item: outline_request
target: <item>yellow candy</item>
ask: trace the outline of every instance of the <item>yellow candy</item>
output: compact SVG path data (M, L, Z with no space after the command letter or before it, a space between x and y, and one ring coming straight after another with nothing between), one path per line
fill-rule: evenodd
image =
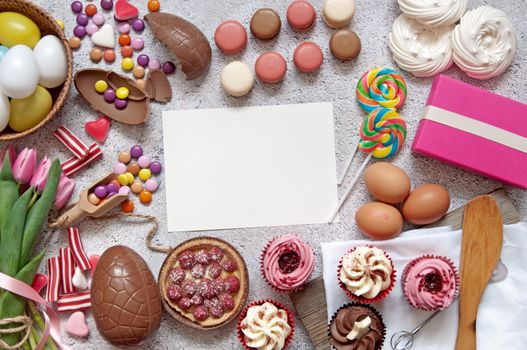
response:
M11 99L10 104L10 114L9 125L14 131L21 132L31 129L42 121L50 111L52 107L52 98L49 92L42 86L38 85L37 88L33 94L23 99Z
M95 84L95 90L99 93L104 93L108 87L108 85L106 81L102 80L98 80Z
M116 90L116 94L117 98L124 100L125 99L129 96L129 92L128 88L124 87L121 87Z
M141 169L139 172L139 178L144 181L148 180L151 177L151 173L150 169Z
M127 178L128 184L133 184L135 179L134 175L129 172L127 172L124 174Z
M64 31L64 22L62 20L58 19L56 19L57 24L58 24L62 31L63 29Z
M9 48L19 44L25 45L33 49L42 36L37 25L31 19L24 15L14 12L2 12L0 15L0 42L5 46Z
M128 177L126 174L120 174L118 177L118 181L121 186L125 186L128 185L129 182Z
M124 58L121 62L121 66L123 70L128 71L132 70L134 66L134 63L132 59L130 58Z

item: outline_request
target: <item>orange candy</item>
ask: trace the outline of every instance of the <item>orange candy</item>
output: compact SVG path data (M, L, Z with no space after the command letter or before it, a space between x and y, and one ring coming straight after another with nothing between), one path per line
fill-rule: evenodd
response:
M112 63L114 62L116 57L115 54L114 50L110 49L105 49L103 55L104 61L108 63Z
M160 7L160 5L159 1L155 0L150 0L147 5L150 12L155 12L159 11Z
M140 193L139 198L140 200L143 204L147 204L151 202L152 198L152 194L150 191L144 190Z
M85 9L85 13L90 17L93 17L97 12L97 7L93 4L88 4Z
M121 34L118 39L119 45L123 46L127 46L131 44L131 37L127 34Z
M77 49L81 46L81 42L80 38L74 36L70 38L68 42L71 49Z
M138 164L136 163L132 163L130 164L129 164L127 169L132 175L137 176L140 170L140 168Z
M133 51L132 47L128 46L123 46L121 49L121 55L124 57L132 57L133 55Z
M126 200L121 203L121 210L125 213L130 213L134 211L134 203L130 200Z

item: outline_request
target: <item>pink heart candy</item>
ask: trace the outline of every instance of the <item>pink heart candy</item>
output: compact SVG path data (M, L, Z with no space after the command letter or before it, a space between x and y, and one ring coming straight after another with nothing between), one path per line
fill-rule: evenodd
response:
M103 116L95 121L85 122L85 129L88 134L100 143L104 143L108 135L110 128L110 120L107 116Z
M75 337L86 338L89 334L89 329L87 325L84 313L80 311L77 311L72 314L68 320L65 327L66 332L70 335Z
M36 292L40 294L40 293L45 286L47 285L48 281L48 277L45 275L38 273L37 273L34 278L33 282L32 283L32 287Z
M139 13L139 12L138 8L129 3L127 0L117 0L116 4L115 5L115 18L120 21L123 21L131 19L138 17Z
M92 254L89 258L90 263L92 268L92 274L95 269L100 257L100 255L96 254Z

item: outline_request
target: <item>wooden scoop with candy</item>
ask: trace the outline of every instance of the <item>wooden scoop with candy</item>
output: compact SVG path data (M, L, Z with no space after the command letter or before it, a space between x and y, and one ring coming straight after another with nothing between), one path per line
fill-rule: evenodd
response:
M97 205L91 204L88 199L89 194L94 192L95 188L100 185L106 185L111 181L117 179L117 175L111 173L106 176L82 191L79 196L79 200L76 205L63 214L54 222L49 227L56 227L67 228L75 225L86 217L90 217L97 218L103 216L120 204L125 200L129 198L129 195L120 194L118 193L108 198L103 200Z

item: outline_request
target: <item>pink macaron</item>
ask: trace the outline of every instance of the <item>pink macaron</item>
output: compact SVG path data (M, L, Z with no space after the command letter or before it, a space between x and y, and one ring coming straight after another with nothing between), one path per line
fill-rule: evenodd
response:
M317 71L320 67L323 61L323 54L319 46L315 42L306 41L297 46L294 52L293 59L295 65L300 72L307 73L311 73Z
M304 0L296 0L291 3L288 8L286 14L287 20L290 26L296 31L302 32L308 30L312 27L315 22L316 18L316 10L308 1Z
M262 82L269 83L278 83L282 81L286 73L287 69L287 64L285 58L279 53L275 51L268 51L261 54L258 58L255 63L255 71L257 76Z
M233 20L229 20L221 23L217 28L214 35L215 42L218 48L225 53L231 54L240 52L246 47L247 43L247 34L245 29L241 23L237 21Z

